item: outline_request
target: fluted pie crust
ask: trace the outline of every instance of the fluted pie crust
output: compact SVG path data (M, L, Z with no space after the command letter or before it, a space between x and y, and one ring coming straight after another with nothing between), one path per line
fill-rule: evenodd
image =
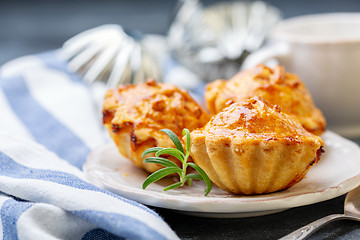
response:
M259 96L271 103L281 106L282 110L301 123L305 129L315 134L320 135L325 129L326 121L320 110L315 107L311 96L303 83L298 76L287 72L282 66L278 66L272 69L263 65L259 65L254 68L239 73L229 80L217 80L207 85L205 93L205 97L208 109L214 114L218 112L225 107L235 102L238 102L255 96Z
M209 119L208 113L200 106L193 99L186 91L180 89L173 85L164 83L156 83L156 80L151 79L144 83L133 85L121 85L114 89L108 90L105 96L105 100L103 106L103 122L122 155L128 158L137 166L151 172L158 170L161 166L150 163L143 164L142 154L147 148L154 147L174 147L174 145L168 136L159 130L166 128L171 130L182 140L182 129L187 127L190 131L196 128L204 126ZM180 166L181 164L177 159L167 156Z
M208 175L212 182L223 190L237 194L258 194L274 192L288 188L301 180L312 165L317 162L323 150L324 143L321 138L307 131L289 115L282 112L280 106L271 104L259 97L255 97L230 105L212 117L210 121L202 128L191 132L191 155L195 163L199 165Z

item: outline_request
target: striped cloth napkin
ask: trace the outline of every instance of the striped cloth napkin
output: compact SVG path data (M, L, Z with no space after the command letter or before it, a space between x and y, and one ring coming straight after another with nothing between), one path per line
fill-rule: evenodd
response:
M81 169L90 151L108 140L100 123L100 110L95 96L101 96L103 89L95 90L86 85L75 75L67 71L64 62L59 59L57 50L42 54L20 58L5 65L0 69L0 227L0 238L5 239L179 239L171 229L155 212L140 204L99 188L87 182Z

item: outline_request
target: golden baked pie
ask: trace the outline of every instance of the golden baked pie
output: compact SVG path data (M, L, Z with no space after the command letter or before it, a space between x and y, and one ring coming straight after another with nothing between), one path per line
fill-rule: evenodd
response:
M181 90L175 86L164 83L157 83L152 79L143 83L135 85L123 85L116 88L108 90L105 96L105 100L103 106L103 122L122 155L130 159L137 166L151 172L158 170L161 166L151 163L143 163L142 153L148 148L153 147L175 147L167 134L158 131L165 128L172 130L182 140L182 129L187 127L190 131L196 128L204 126L209 119L209 115L196 103L186 91ZM177 161L169 156L172 160Z
M324 117L319 109L315 107L311 96L302 81L296 75L286 72L282 66L278 66L273 69L268 68L264 65L259 65L252 69L245 71L239 73L229 80L217 80L207 85L205 96L208 109L214 114L218 112L225 107L233 103L247 99L254 96L259 96L271 103L281 106L282 110L301 123L305 129L315 134L320 135L325 129L326 122Z
M307 131L289 115L281 111L281 107L269 103L259 97L255 97L236 103L232 104L213 116L204 127L191 132L191 155L195 163L201 167L208 175L212 182L222 189L237 194L260 194L273 192L288 188L301 180L312 165L317 162L323 150L324 143L321 138Z

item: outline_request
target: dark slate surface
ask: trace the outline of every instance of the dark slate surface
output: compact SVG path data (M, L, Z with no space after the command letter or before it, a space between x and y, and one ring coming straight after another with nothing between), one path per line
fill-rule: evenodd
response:
M66 39L84 30L107 23L115 23L148 33L165 34L168 26L168 21L175 2L163 0L141 1L131 0L113 1L54 1L0 1L0 65L14 58L24 55L37 53L48 50L59 48ZM194 217L188 216L164 209L154 208L179 235L183 239L277 239L298 228L326 215L343 212L344 195L334 199L311 205L292 209L276 214L259 217L232 219L215 219ZM273 0L268 1L281 9L285 18L311 13L332 12L360 12L360 4L359 0L334 0L324 1L304 0L298 1ZM330 224L308 239L360 239L360 223L342 220ZM206 5L216 1L203 1ZM360 145L360 138L356 141Z

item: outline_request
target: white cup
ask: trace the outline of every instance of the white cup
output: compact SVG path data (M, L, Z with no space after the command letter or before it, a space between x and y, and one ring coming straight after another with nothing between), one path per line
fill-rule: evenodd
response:
M327 120L328 124L327 128L348 137L360 137L360 13L329 13L325 14L308 15L293 18L282 21L272 32L269 45L250 55L243 64L243 69L247 69L254 66L259 63L269 63L269 60L276 59L279 64L284 65L285 69L289 72L297 74L305 84L311 93L315 103L323 112Z

